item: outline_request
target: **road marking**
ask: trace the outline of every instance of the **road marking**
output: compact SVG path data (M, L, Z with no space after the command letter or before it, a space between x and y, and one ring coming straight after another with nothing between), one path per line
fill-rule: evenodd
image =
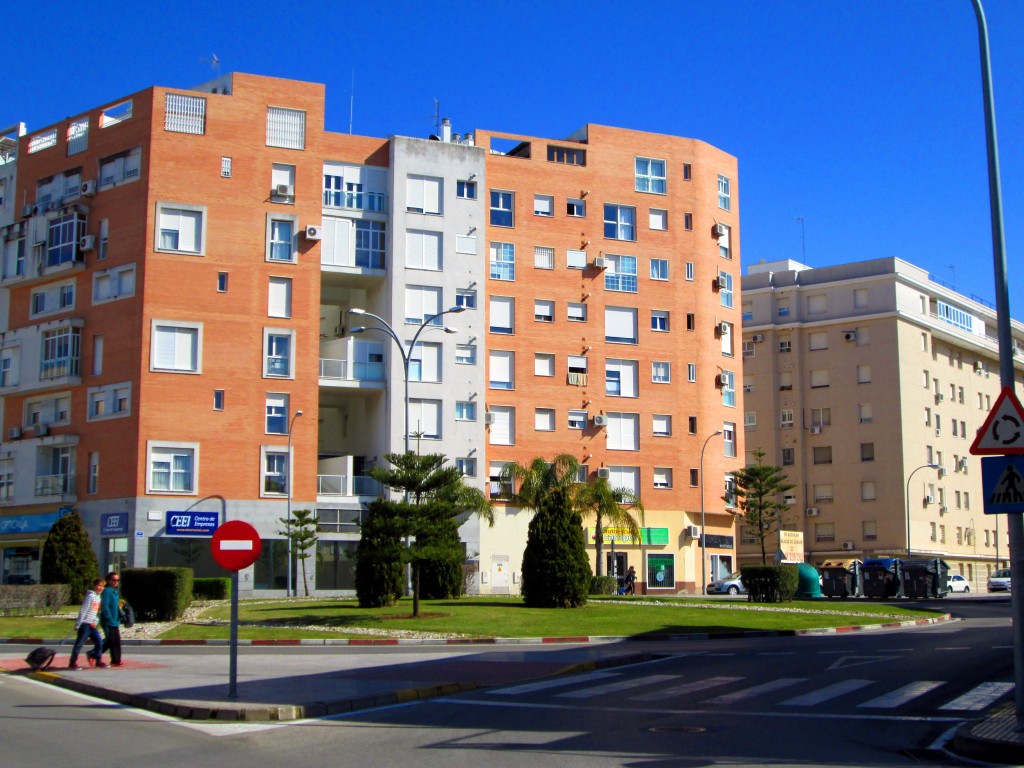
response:
M933 650L940 651L967 651L971 650L971 646L963 646L959 647L938 647Z
M756 654L759 656L788 656L795 655L796 652L791 651L789 652L763 652Z
M970 691L940 707L941 710L980 711L1014 688L1014 683L1008 682L987 682L979 685Z
M642 677L623 680L580 690L557 694L558 698L593 698L604 694L615 693L634 688L678 679L679 675L649 675Z
M827 668L827 671L864 665L871 664L881 661L890 661L895 660L899 657L885 656L843 656Z
M743 680L743 677L720 676L678 685L650 693L631 697L631 701L657 701L684 695Z
M848 679L809 693L783 701L780 705L791 706L812 706L826 702L872 684L875 681L858 679Z
M945 681L917 681L858 705L861 708L875 708L890 709L899 707L945 684Z
M609 672L594 672L573 677L563 677L488 691L492 695L516 695L565 686L573 684L589 682L614 677L619 677L621 673Z
M782 689L806 681L808 678L780 678L773 681L706 700L704 703L709 704L721 705L732 704L745 699L749 699L762 694Z

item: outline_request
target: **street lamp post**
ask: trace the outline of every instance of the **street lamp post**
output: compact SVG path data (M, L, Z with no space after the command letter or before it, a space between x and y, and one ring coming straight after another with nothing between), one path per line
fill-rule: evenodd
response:
M349 333L358 334L371 330L378 330L388 335L395 343L401 356L403 367L404 397L404 451L407 455L410 450L409 417L409 372L411 356L421 333L429 327L440 327L432 325L433 321L447 314L456 314L465 311L465 306L456 306L424 318L417 328L407 350L392 325L380 316L360 308L349 308L346 314L374 318L380 325L370 326L360 326L349 329ZM406 574L406 594L412 594L412 584L411 565L407 563ZM457 329L446 326L440 326L445 333L452 334L458 333ZM407 548L409 543L407 538Z
M292 562L293 558L291 528L292 476L293 471L292 460L292 434L295 420L304 414L302 410L297 410L289 421L287 438L288 438L287 458L288 464L285 475L287 496L286 518L287 522L286 530L288 534L287 539L287 586L286 593L288 597L293 596Z
M708 443L713 437L723 434L723 430L717 430L706 438L702 446L700 457L700 490L701 512L701 543L702 571L702 589L701 594L705 596L707 588L707 578L706 569L707 565L706 550L705 500L704 491L704 453Z
M906 557L909 561L911 554L911 540L910 517L910 482L915 473L923 469L940 469L940 465L933 463L928 463L915 468L908 477L906 488L906 524L907 528L906 533L907 546L906 551Z

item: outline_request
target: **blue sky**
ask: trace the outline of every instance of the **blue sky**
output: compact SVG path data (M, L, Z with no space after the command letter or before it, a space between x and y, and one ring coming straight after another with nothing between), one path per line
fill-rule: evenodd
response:
M434 98L457 132L482 128L561 138L588 121L699 138L738 156L743 262L792 258L817 266L895 255L920 265L966 294L995 300L977 31L970 0L677 0L673 2L448 1L206 2L113 3L101 0L91 3L59 3L61 10L18 4L6 11L8 69L0 125L24 120L32 130L150 85L188 87L212 78L211 53L219 55L222 72L239 71L327 83L327 130L348 131L351 78L355 72L354 133L425 136L433 131ZM1013 316L1024 320L1024 57L1024 1L986 0L992 57Z

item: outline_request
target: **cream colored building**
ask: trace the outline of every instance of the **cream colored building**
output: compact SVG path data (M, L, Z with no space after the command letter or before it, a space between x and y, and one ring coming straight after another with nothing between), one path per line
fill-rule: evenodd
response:
M742 280L745 431L748 463L757 449L765 451L765 460L782 466L794 488L789 492L787 529L803 531L808 563L842 558L905 557L909 544L913 557L941 557L970 581L972 591L984 591L987 575L1009 561L1005 516L984 515L980 457L969 455L970 446L1000 392L995 308L960 294L929 277L928 272L895 257L813 269L789 260L751 265ZM745 532L740 537L739 562L753 562L760 554L754 539ZM1024 349L1024 324L1013 322L1014 350ZM1018 394L1024 364L1015 364Z

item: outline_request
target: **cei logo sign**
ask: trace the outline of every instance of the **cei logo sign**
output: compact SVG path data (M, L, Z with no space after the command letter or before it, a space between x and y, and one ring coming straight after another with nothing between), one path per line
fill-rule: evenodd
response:
M166 511L166 536L212 536L218 527L219 523L219 512L204 512L192 511L186 512Z

